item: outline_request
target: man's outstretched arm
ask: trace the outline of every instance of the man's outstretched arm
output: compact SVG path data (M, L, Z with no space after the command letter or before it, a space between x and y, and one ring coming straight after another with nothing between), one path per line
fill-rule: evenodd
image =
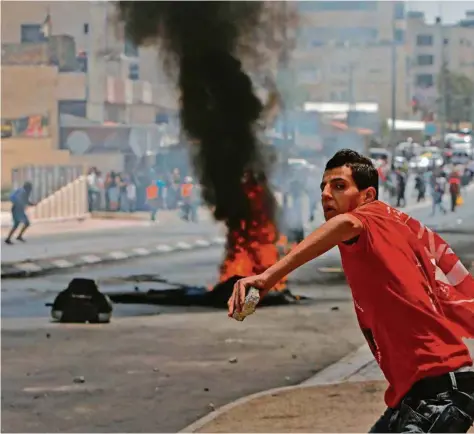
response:
M351 214L342 214L331 219L318 228L307 237L282 259L270 267L263 273L256 276L251 276L240 280L235 284L233 294L228 303L230 317L235 310L240 312L244 302L246 291L251 286L260 290L262 297L275 285L283 278L299 267L325 253L338 244L345 241L351 240L360 235L363 229L363 223Z

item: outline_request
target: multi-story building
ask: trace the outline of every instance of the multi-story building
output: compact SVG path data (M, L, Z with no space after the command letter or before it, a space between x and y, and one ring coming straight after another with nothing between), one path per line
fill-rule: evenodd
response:
M406 86L406 66L404 61L405 25L405 15L404 2L362 1L312 1L298 3L299 14L298 45L293 54L294 67L297 71L298 83L304 87L312 101L336 102L377 102L381 113L385 117L389 117L392 109L391 98L393 85L396 86L397 95L396 114L400 117L408 116L410 96ZM392 62L392 47L396 52L396 63Z
M120 26L114 22L115 3L99 1L83 2L36 1L32 2L4 1L1 3L2 71L2 184L9 185L11 169L27 164L80 164L101 166L102 170L121 170L125 160L124 153L133 151L132 140L109 129L103 137L113 136L121 139L108 140L108 146L100 156L96 150L94 156L90 145L85 156L85 145L67 139L62 130L74 127L99 126L112 123L137 126L155 124L177 109L176 98L169 91L170 87L159 67L158 52L152 48L138 48L122 37ZM34 127L39 122L41 127Z
M443 69L443 63L448 70L474 79L474 11L467 12L466 19L455 25L445 25L439 20L433 24L426 23L424 15L419 12L411 12L407 14L407 54L409 62L409 85L411 94L419 105L427 111L436 112L440 91L440 74Z
M293 54L292 62L297 74L297 84L305 89L310 100L323 102L378 102L381 115L386 118L391 117L393 89L396 96L396 117L407 119L420 116L413 113L412 106L413 99L434 103L438 98L437 77L441 70L443 41L445 61L448 69L474 78L474 12L467 13L466 19L455 25L427 24L422 13L405 11L406 1L303 1L298 3L299 14L298 45ZM394 61L393 48L397 54Z
M67 35L74 40L78 69L84 71L87 96L87 118L98 121L151 123L155 120L157 109L164 106L177 107L169 91L169 86L161 69L157 50L151 47L136 47L125 38L117 19L115 3L100 1L75 1L69 2L41 1L29 2L3 1L2 6L2 44L12 45L19 44L29 45L42 43L46 41L45 31L49 32L47 36ZM59 72L72 72L63 70Z

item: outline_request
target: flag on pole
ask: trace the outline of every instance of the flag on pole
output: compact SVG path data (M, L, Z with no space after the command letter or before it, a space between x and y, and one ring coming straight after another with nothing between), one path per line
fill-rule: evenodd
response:
M49 38L51 36L52 30L52 23L51 16L49 10L48 10L44 21L41 27L41 31L43 34L45 38Z

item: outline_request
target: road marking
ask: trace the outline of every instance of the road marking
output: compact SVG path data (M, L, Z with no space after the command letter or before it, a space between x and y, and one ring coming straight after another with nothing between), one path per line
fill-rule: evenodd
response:
M95 255L84 255L86 256L82 256L81 258L84 262L92 264L92 263L96 263L101 261L101 258Z
M211 243L209 241L201 239L199 239L195 241L195 245L198 246L203 247L207 247L211 245Z
M133 252L141 256L145 256L150 254L150 251L148 249L142 248L136 248L132 250L134 251Z
M318 269L320 272L327 273L343 273L343 269L340 267L321 267Z
M129 255L124 252L120 251L114 251L109 253L109 256L115 259L125 259L129 257Z
M162 244L156 246L156 250L159 252L163 252L164 253L169 252L174 250L171 246Z
M14 264L14 267L20 270L27 272L35 272L43 270L41 269L43 268L38 265L34 263L29 262L25 263L22 263Z
M183 242L179 242L175 244L178 249L188 250L192 248L192 247L189 243Z
M57 259L59 260L55 260L51 261L52 264L59 268L68 268L73 266L74 264L68 261L61 259Z
M221 237L216 237L212 240L214 244L222 245L225 244L226 240L225 238Z

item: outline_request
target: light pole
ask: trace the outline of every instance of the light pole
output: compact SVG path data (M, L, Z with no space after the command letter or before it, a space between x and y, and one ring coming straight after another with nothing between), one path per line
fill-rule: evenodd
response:
M440 50L441 67L440 76L440 92L438 113L440 128L441 144L443 148L445 145L446 128L447 114L447 102L446 93L447 89L446 76L446 66L445 37L443 23L442 25L441 15L435 19L439 27L439 34L441 39ZM441 1L440 3L440 13L441 11Z
M397 100L397 59L396 32L397 28L396 24L395 5L392 12L392 32L391 55L391 120L392 120L390 132L390 147L394 150L396 146L396 122Z

